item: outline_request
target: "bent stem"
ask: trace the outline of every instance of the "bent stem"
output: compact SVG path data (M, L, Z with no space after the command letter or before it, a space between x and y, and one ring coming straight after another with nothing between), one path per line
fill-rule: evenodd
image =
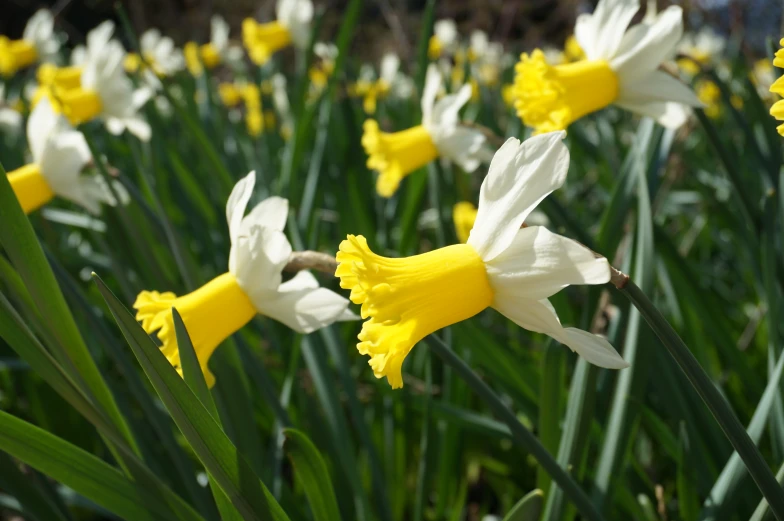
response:
M741 458L778 520L784 520L784 491L765 462L756 446L736 416L731 407L723 397L688 348L667 321L643 292L624 274L614 269L611 281L631 302L638 310L672 356L702 399Z
M502 420L510 429L514 440L518 443L533 456L572 502L585 519L593 521L602 521L603 517L592 503L588 496L565 470L561 468L554 458L534 435L520 423L515 414L487 384L459 357L441 340L433 335L429 335L425 340L430 347L444 362L455 370L463 379L487 404L496 416Z

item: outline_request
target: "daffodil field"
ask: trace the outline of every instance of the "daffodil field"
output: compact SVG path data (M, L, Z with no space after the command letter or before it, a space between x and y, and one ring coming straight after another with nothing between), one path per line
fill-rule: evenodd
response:
M216 11L201 40L177 41L155 27L135 28L123 7L78 39L65 37L62 12L42 9L0 42L0 519L39 521L129 520L606 521L784 520L784 124L781 34L754 35L768 44L754 47L739 33L694 23L677 3L624 0L583 1L568 38L531 47L440 16L442 2L424 1L411 53L361 51L360 21L379 9L397 32L389 1L349 0L337 8L314 0L279 0L231 25Z

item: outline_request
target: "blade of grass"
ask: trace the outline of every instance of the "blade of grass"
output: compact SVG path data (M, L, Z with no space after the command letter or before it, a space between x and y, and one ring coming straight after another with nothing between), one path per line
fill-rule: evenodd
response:
M631 281L627 281L620 291L632 302L672 356L709 409L729 440L735 448L759 488L768 501L777 519L784 520L784 495L780 486L751 438L742 426L729 405L675 331L642 291Z
M430 335L425 339L430 348L464 380L486 403L490 408L511 430L514 440L527 450L545 469L565 494L573 503L584 518L593 521L603 520L602 516L594 506L587 495L572 478L556 461L533 434L520 423L515 414L469 366L464 362L436 336Z
M288 428L283 430L285 437L284 449L294 468L294 475L305 491L315 521L340 521L341 517L335 497L333 486L325 463L317 448L303 432L294 429Z
M0 166L0 242L26 286L51 333L78 371L79 385L83 382L85 387L116 426L131 447L138 453L138 447L110 391L81 336L63 295L28 219L21 209L2 165Z
M218 424L135 320L105 285L98 276L94 275L94 280L130 346L179 428L207 469L245 519L256 519L265 521L270 519L289 521L287 516L249 465L223 432Z

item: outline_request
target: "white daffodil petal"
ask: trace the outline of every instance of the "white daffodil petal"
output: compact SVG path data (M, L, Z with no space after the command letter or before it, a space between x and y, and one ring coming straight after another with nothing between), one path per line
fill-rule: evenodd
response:
M628 103L616 102L615 105L632 112L645 116L650 117L664 127L674 129L678 128L686 122L690 114L690 108L683 104L674 102L665 102L654 101L645 103Z
M289 207L287 199L275 196L272 196L258 203L242 221L242 227L259 226L278 231L283 231L287 220Z
M282 271L287 263L292 251L290 243L282 232L257 226L250 228L248 237L240 236L230 249L229 271L237 278L238 283L260 311L260 307L271 292L276 292L282 281Z
M229 229L230 242L233 244L237 243L241 225L248 202L252 194L255 183L255 171L251 171L248 175L236 183L227 201L226 208L226 218Z
M444 132L438 132L432 136L440 155L459 165L465 172L471 172L475 170L485 158L483 151L486 141L486 137L478 130L460 126L455 126Z
M485 262L492 260L509 246L528 215L541 200L563 184L567 174L569 163L569 151L562 142L565 132L559 131L534 136L523 142L511 137L496 153L490 165L488 174L481 186L477 217L468 241Z
M292 329L300 333L309 333L334 322L339 319L346 319L345 314L349 301L343 297L325 288L321 288L313 275L305 271L301 271L295 277L281 285L276 293L266 295L262 302L255 303L261 313L283 323Z
M600 367L615 369L621 369L629 366L606 339L575 328L563 328L554 309L547 299L537 300L519 297L510 293L496 293L493 307L515 323L528 330L545 334L565 345L589 362Z
M703 105L693 90L678 79L662 71L655 71L630 84L623 84L621 88L621 94L615 102L621 104L648 103L656 101L681 103L689 106L698 107Z
M593 60L606 60L612 58L618 50L626 30L633 17L640 7L639 0L600 0L592 15L579 15L575 27L575 37L585 53L587 58Z
M28 142L34 162L41 162L49 135L57 128L58 122L63 118L54 111L48 98L44 96L32 112L28 120L26 129Z
M435 99L440 88L442 79L437 67L432 63L427 70L425 84L421 100L422 120L423 124L427 126L431 122L434 108Z
M465 85L455 94L445 96L436 102L433 108L430 125L435 126L451 126L456 125L459 121L459 112L466 103L470 100L472 93L472 89L470 85Z
M487 273L491 285L496 291L500 288L521 294L531 299L540 300L551 296L570 284L604 284L610 280L610 267L606 259L602 257L597 258L588 248L568 238L555 234L541 226L531 226L518 231L511 245L491 261L486 263Z
M654 24L640 24L632 28L624 39L624 44L620 53L609 62L611 66L618 76L624 81L632 81L643 76L656 69L668 58L672 55L683 34L682 9L678 6L670 6L659 14Z
M294 45L301 48L306 45L310 36L310 24L312 20L314 9L311 0L279 0L276 5L276 16L278 21L289 30Z
M230 29L228 23L221 17L215 14L211 19L211 42L220 54L224 51L229 41L229 37Z

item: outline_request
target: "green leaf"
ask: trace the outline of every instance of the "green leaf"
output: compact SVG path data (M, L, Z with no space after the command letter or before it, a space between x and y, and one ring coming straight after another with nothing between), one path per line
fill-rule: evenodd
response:
M173 319L184 379L188 386L216 421L220 424L220 418L211 395L188 332L180 315L176 308L172 308ZM222 489L216 485L214 478L209 473L211 489L223 521L242 520L242 515L231 502Z
M680 514L680 518L684 521L696 521L699 514L699 509L698 494L696 488L696 469L690 457L691 450L687 431L685 424L681 423L679 431L678 473L676 483L677 487L678 509Z
M337 521L341 519L328 469L317 448L303 432L294 429L288 428L283 430L285 437L284 448L294 468L294 476L302 486L308 499L315 521Z
M172 512L166 504L162 504L157 493L146 490L141 484L130 481L120 471L89 453L47 432L4 412L0 411L0 448L16 458L70 487L79 493L122 518L136 521L157 520L164 521L172 519Z
M503 519L503 521L538 521L543 505L544 494L541 490L537 489L527 494L516 503Z
M33 476L26 475L22 473L15 462L5 452L0 452L0 487L18 500L22 508L21 512L25 517L29 516L39 521L68 521L68 515L61 511L56 502L36 481Z
M94 274L94 279L122 332L162 401L169 411L178 427L206 468L234 505L246 520L288 520L287 516L241 454L237 450L215 420L132 316L117 299L98 276Z
M120 431L131 446L138 451L131 433L107 385L99 371L86 346L58 284L30 223L19 204L2 165L0 166L0 243L7 253L42 316L46 318L44 324L58 342L59 346L50 346L50 349L60 349L72 363L81 381L74 378L79 386L83 381L86 388Z

